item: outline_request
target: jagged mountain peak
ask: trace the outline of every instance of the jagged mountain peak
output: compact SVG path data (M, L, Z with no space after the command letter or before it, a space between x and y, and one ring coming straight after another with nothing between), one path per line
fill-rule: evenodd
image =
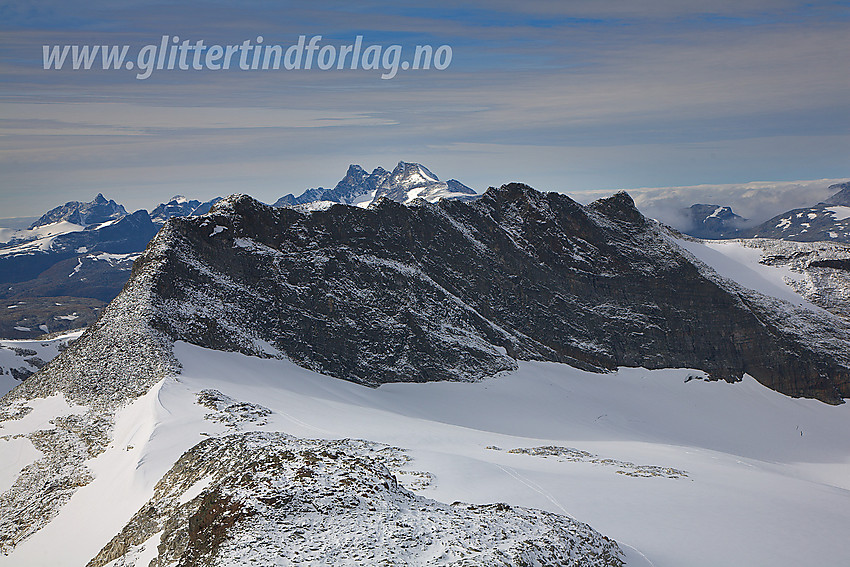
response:
M348 168L346 173L346 177L364 176L368 174L367 173L362 166L355 164L350 164Z
M713 239L721 239L737 237L748 221L734 212L731 207L714 204L697 203L683 210L684 224L680 227L684 233L700 238Z
M467 199L477 195L472 189L454 180L450 180L452 183L440 181L438 177L426 167L418 163L400 161L391 173L382 182L379 186L376 196L385 196L398 202L409 203L417 199L423 199L427 201L435 201L442 198L457 199Z
M322 201L354 205L365 207L383 197L403 203L410 203L417 199L435 201L442 198L467 200L478 197L474 190L454 179L443 182L431 171L419 163L399 161L393 170L389 171L379 166L370 173L357 164L350 164L344 177L331 189L321 187L307 190L297 198L291 194L282 197L273 204L277 207L293 207Z
M438 177L421 164L414 162L399 161L391 175L398 178L415 179L420 178L427 182L435 182L440 181Z
M112 200L108 200L99 192L91 202L70 201L47 212L31 225L30 229L62 221L67 221L71 223L85 226L102 223L119 218L127 213L124 207Z
M590 204L588 208L604 214L612 219L623 221L639 226L644 226L648 221L637 208L633 199L626 191L619 191L610 197L597 200Z

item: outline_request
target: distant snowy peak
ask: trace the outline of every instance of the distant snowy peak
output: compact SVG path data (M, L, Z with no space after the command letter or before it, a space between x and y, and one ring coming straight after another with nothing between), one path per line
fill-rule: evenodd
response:
M189 216L200 216L208 213L214 205L220 201L223 197L216 197L200 204L193 210Z
M207 213L215 203L222 199L218 197L206 202L202 202L194 199L190 200L181 195L175 195L169 202L158 205L151 213L151 220L155 223L162 225L169 219L175 217L199 216Z
M387 198L397 202L408 204L418 198L433 202L443 198L450 199L470 200L479 197L474 190L456 180L440 181L436 175L423 165L416 163L400 161L391 172L379 166L369 173L360 166L354 164L350 165L344 178L331 189L321 188L309 189L297 197L291 194L284 196L274 203L275 207L303 205L318 201L339 203L366 207L382 198Z
M158 205L151 213L151 221L161 224L170 218L177 216L187 216L193 212L201 203L197 200L189 200L185 197L181 195L177 195L168 202Z
M850 242L850 181L829 186L835 193L824 201L813 206L789 210L754 227L721 236L712 237L688 232L689 234L706 238L769 238L801 242Z
M477 194L472 189L455 180L443 182L434 174L424 166L420 164L400 161L389 176L378 189L376 198L385 197L401 203L408 204L417 199L423 199L431 203L443 198L450 199L468 199Z
M838 184L832 185L828 188L837 192L823 202L826 204L844 206L850 207L850 182L846 182Z
M47 212L31 225L31 229L46 225L64 221L79 225L93 225L115 220L127 214L123 206L112 200L108 200L100 193L90 202L70 201Z
M747 220L733 212L731 207L712 204L695 204L684 210L688 226L682 230L687 234L700 238L715 239L730 238L736 236Z

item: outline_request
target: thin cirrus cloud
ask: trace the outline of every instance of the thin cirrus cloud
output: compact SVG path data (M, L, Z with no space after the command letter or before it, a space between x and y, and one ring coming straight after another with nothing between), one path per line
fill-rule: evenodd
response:
M153 135L164 132L186 130L212 130L289 128L317 128L384 125L395 124L389 120L376 118L365 113L346 111L303 109L232 107L225 108L188 106L145 106L131 103L109 102L87 103L76 102L44 105L22 103L0 107L0 136L19 135L39 136L44 135L82 136L101 135ZM33 120L27 124L27 117Z

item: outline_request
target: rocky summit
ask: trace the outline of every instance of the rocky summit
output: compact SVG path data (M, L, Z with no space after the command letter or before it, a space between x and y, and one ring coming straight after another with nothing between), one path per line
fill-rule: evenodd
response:
M678 245L671 232L642 216L625 192L584 207L563 194L542 193L519 183L491 189L477 202L443 201L405 206L385 198L367 209L340 205L309 213L267 206L240 194L219 202L206 217L170 219L136 264L126 288L100 319L73 347L16 391L90 393L109 398L145 391L169 364L169 344L179 340L214 349L290 359L309 369L366 385L405 381L474 380L516 368L517 360L547 360L601 372L623 366L701 369L714 379L736 381L746 372L763 384L788 395L814 397L834 404L850 394L850 361L843 346L848 337L846 319L769 297L723 278ZM128 382L124 363L147 369Z
M84 202L72 201L50 210L29 226L31 229L57 222L64 221L84 226L98 224L118 219L127 214L125 208L112 200L108 200L100 193L90 202Z
M284 557L287 565L453 565L519 567L527 565L622 567L624 563L619 545L581 522L547 512L512 507L506 504L472 505L458 502L448 505L418 496L403 488L387 465L392 463L393 448L360 441L297 440L283 434L254 432L203 441L184 454L157 484L152 498L87 566L96 567L118 564L140 565L153 558L150 565L276 565Z
M697 238L714 239L732 238L737 235L747 220L733 212L730 207L710 204L695 204L682 211L686 220L686 225L682 230L686 233Z

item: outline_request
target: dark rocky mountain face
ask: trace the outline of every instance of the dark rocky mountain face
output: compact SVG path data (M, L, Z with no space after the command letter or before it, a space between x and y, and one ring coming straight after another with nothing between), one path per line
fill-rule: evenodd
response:
M203 203L178 196L158 206L149 214L141 209L129 216L123 206L98 194L90 203L72 201L48 211L32 224L33 228L64 221L80 225L83 229L45 237L43 232L16 235L10 242L0 244L0 298L19 305L14 312L0 312L0 336L11 338L33 338L41 334L45 326L54 331L89 325L95 320L98 310L115 297L126 282L129 266L163 224L170 218L197 216L207 214L220 197ZM323 200L364 206L383 195L404 202L411 189L427 200L442 198L477 198L476 192L455 180L442 182L420 164L400 162L392 172L379 167L369 173L357 165L350 166L344 178L332 189L310 189L297 198L289 195L279 200L274 206L295 206ZM125 258L103 257L101 253L124 254ZM75 308L68 313L69 304Z
M736 237L746 222L744 218L734 213L730 207L710 204L695 204L684 210L685 215L690 223L689 227L682 232L698 238L711 239L723 239Z
M836 402L850 394L846 321L768 298L721 278L681 249L660 226L644 218L624 192L584 207L562 194L544 194L517 183L489 191L476 202L444 201L404 206L386 199L367 209L339 205L309 214L286 208L275 209L242 195L222 200L206 217L171 219L136 263L129 284L96 325L68 351L85 360L87 350L100 353L126 350L126 335L151 337L143 358L162 350L168 341L181 340L206 347L265 356L284 356L319 372L370 385L399 381L472 380L516 367L516 359L550 360L601 371L621 365L652 368L681 367L702 369L715 379L737 380L745 373L782 393ZM60 358L24 385L43 393L54 388L107 391L141 387L118 379L108 388L98 376L125 375L121 370L93 369L69 377ZM60 386L67 379L78 381L74 387Z
M33 228L61 221L66 221L81 225L89 225L102 223L119 218L127 213L125 209L114 201L105 199L102 194L98 194L93 201L87 203L72 201L48 211L29 227Z

